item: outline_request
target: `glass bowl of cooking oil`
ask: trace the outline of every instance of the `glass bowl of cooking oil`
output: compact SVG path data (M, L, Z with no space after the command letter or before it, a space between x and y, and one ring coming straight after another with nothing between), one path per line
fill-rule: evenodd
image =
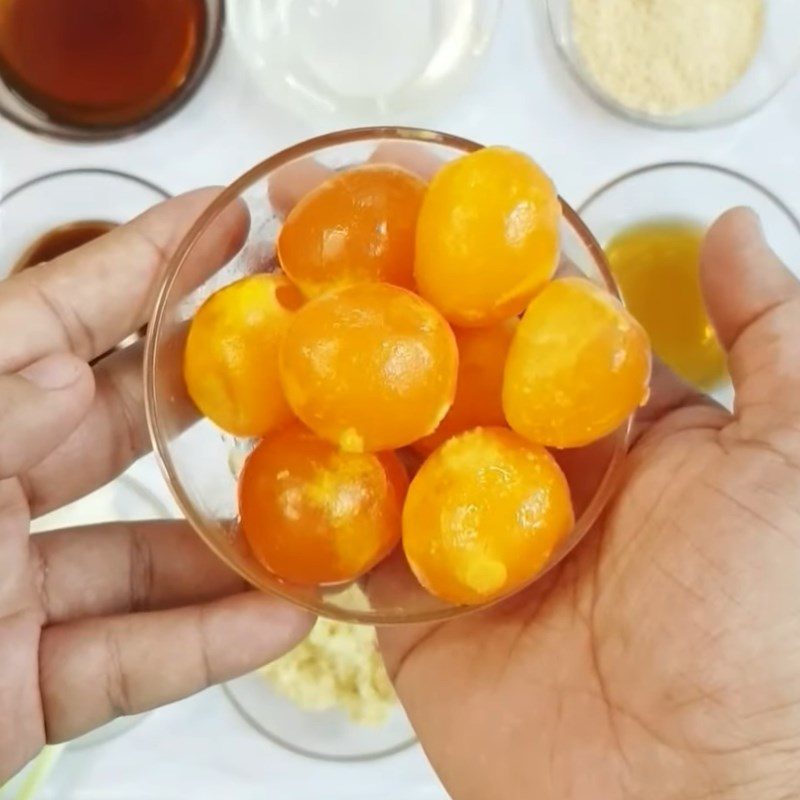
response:
M701 247L706 228L725 211L736 206L750 206L761 218L767 240L782 260L794 268L800 267L800 223L788 206L771 191L750 178L729 169L705 163L669 162L646 166L624 174L599 187L577 210L605 251L611 272L626 304L647 330L655 353L686 381L715 396L721 402L729 406L733 399L724 355L707 315L701 293L699 269Z
M800 5L794 0L597 0L546 0L552 34L561 57L577 81L595 100L614 113L640 123L658 127L692 129L728 124L757 110L778 93L796 73L800 62L800 39L795 35L800 25Z

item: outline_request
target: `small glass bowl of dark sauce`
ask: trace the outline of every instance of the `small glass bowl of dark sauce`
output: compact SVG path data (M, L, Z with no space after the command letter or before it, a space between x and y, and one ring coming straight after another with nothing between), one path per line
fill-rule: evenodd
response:
M188 101L203 81L215 59L220 44L224 14L224 0L6 0L0 3L0 114L29 131L59 138L83 141L111 139L138 133L168 118Z
M46 263L104 235L120 224L128 221L152 206L168 198L169 194L158 186L144 179L126 173L100 168L80 168L64 170L36 177L17 186L0 197L0 279ZM142 337L143 329L119 344L123 347Z

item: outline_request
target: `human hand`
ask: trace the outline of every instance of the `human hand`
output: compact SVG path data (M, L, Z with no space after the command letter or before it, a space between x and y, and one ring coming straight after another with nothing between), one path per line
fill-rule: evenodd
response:
M727 213L710 230L703 251L702 280L709 313L726 351L737 398L734 415L683 386L664 371L655 377L651 401L642 414L618 495L601 522L573 554L533 588L487 612L427 628L390 628L379 631L384 656L404 705L431 760L455 800L519 799L587 800L709 798L775 800L797 796L800 777L800 591L800 287L765 244L754 214L739 208Z
M216 190L200 190L167 202L80 249L0 283L0 786L46 743L68 740L117 716L150 709L251 670L283 653L305 635L311 625L308 615L247 587L241 579L229 572L183 522L115 523L29 537L30 518L73 500L112 479L149 448L143 409L141 343L106 357L93 368L88 363L145 323L152 295L169 256L202 209L212 200ZM219 234L214 255L220 266L242 235L241 218Z

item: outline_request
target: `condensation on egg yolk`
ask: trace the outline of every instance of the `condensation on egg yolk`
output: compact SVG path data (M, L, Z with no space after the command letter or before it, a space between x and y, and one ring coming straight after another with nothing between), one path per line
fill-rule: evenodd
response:
M533 579L547 563L555 548L571 531L574 520L568 484L557 463L547 451L505 428L478 428L449 439L426 460L410 484L403 512L403 546L409 565L421 584L437 597L453 604L482 604L511 592Z
M449 162L435 175L426 193L418 219L414 275L419 292L442 312L453 324L464 327L484 326L521 313L530 299L553 274L558 260L561 207L554 185L529 156L507 148L491 146Z
M503 391L503 406L509 426L532 442L558 448L583 446L614 432L647 398L651 364L650 345L645 331L615 298L589 281L579 278L563 278L550 283L531 301L517 329L506 361Z
M293 426L266 437L247 458L239 481L239 506L242 531L254 555L266 569L285 580L304 585L335 583L355 579L370 569L391 551L400 539L401 510L407 482L403 468L394 453L366 454L344 453L299 426Z
M341 171L312 190L291 210L280 231L277 244L278 256L283 269L308 297L363 281L385 282L409 288L413 285L414 244L417 218L426 186L420 178L400 168L387 165L366 165Z
M502 405L502 390L505 361L518 321L516 317L485 328L456 329L455 333L459 354L458 378L456 392L452 407L434 432L413 444L413 449L422 454L428 454L450 437L478 426L505 426L505 418Z
M189 396L203 414L225 431L240 436L259 436L285 424L293 418L280 385L278 370L278 355L280 342L295 311L303 302L300 292L281 274L259 274L240 279L212 294L197 311L190 325L185 348L183 366L184 378Z
M458 354L454 334L437 309L407 290L381 283L363 283L321 296L307 303L293 318L280 352L280 376L287 400L297 417L319 436L350 452L389 450L402 447L432 432L451 406L455 394Z
M700 252L705 231L703 227L694 223L677 221L658 221L634 225L613 238L605 248L610 267L627 307L643 326L651 339L654 352L670 367L687 381L703 389L711 389L727 379L726 357L706 312L701 291L699 271Z

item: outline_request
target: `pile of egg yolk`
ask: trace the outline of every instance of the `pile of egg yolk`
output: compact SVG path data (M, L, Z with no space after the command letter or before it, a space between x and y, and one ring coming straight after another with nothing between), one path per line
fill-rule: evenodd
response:
M259 438L239 477L240 525L252 552L265 569L281 579L303 585L342 584L365 574L401 544L409 569L426 590L447 604L484 604L523 587L546 567L574 526L569 483L548 448L580 447L613 433L648 396L650 347L643 329L615 298L585 279L553 277L559 258L560 201L549 178L528 156L507 148L493 147L473 152L442 166L429 183L398 167L374 164L339 171L308 192L288 213L276 242L281 271L242 278L212 295L195 314L188 335L183 368L188 390L200 412L230 434ZM409 482L403 463L422 462Z

